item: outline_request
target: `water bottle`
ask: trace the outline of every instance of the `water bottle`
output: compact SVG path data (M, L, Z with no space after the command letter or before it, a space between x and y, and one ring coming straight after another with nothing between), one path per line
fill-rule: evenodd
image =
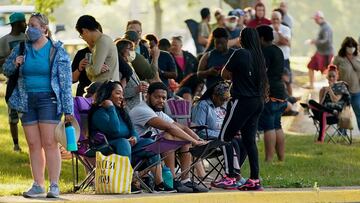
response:
M162 169L162 175L164 183L169 186L173 188L173 178L170 168L168 168L165 164Z
M67 151L76 151L78 150L77 145L76 138L76 134L75 129L70 122L69 122L65 124L65 129L67 144Z

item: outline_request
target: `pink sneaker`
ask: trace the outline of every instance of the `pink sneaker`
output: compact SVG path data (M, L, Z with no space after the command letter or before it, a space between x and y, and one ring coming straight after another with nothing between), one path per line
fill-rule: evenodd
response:
M235 184L236 182L236 178L230 178L226 176L224 176L224 177L216 181L211 182L211 186L218 188L226 188L231 186Z
M258 179L252 180L254 179L248 179L244 184L238 187L238 190L245 191L263 191L263 188L260 183L260 180Z

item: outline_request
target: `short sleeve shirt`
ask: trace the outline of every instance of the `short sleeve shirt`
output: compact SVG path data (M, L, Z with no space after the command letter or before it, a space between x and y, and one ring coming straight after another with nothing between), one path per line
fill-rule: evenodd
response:
M280 25L279 32L280 33L275 32L275 31L273 32L274 36L274 40L273 42L280 48L283 53L284 57L285 60L289 59L290 55L290 46L286 45L277 45L277 44L279 40L279 33L283 35L286 38L290 40L291 38L291 32L290 28L284 25ZM272 24L271 27L273 28Z
M243 49L237 49L233 54L225 66L226 69L232 73L232 82L233 82L231 90L231 94L233 98L250 97L256 97L261 96L260 87L260 82L256 79L260 77L258 77L256 72L254 68L253 58L249 50Z
M201 22L199 26L199 35L203 37L207 37L205 38L209 37L210 33L210 29L209 25L205 22Z
M175 121L172 119L162 111L158 112L156 112L152 109L150 108L146 102L143 101L140 103L131 110L129 114L134 126L135 130L140 136L145 134L146 132L151 131L155 134L161 133L163 131L154 128L148 125L148 121L154 118L158 117L167 122L172 123Z
M22 41L25 41L26 39L26 37L24 33L19 34L21 35L15 36L8 34L1 38L0 39L0 58L6 57L9 55L10 55L12 49L18 44ZM1 68L2 64L0 64L0 69L3 69Z

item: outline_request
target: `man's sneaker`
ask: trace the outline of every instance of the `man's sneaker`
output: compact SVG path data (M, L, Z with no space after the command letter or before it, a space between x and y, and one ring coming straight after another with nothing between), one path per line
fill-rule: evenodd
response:
M252 180L254 179L248 179L244 184L238 187L239 190L244 191L263 191L263 188L260 183L260 180L258 179Z
M183 184L183 185L189 188L192 188L193 192L196 193L201 193L208 192L209 190L208 188L201 186L203 185L199 185L196 183L194 183L190 181L187 182Z
M13 150L16 152L21 152L21 149L19 145L17 144L15 144Z
M60 190L58 185L54 183L53 183L49 186L49 190L46 197L49 198L58 198L60 193Z
M142 193L142 190L137 186L135 185L137 184L132 183L131 186L131 194L138 194Z
M177 192L176 190L166 184L167 183L161 182L160 184L156 185L155 184L154 191L161 193L173 193Z
M34 198L41 197L45 197L45 189L36 183L33 183L32 187L27 191L23 193L23 197L28 198Z
M236 178L232 178L225 176L219 180L215 181L214 180L211 184L211 186L218 188L222 188L229 187L233 186L236 182Z
M183 184L179 181L174 181L174 190L175 188L177 192L180 193L191 193L193 192L193 188L192 187L188 187Z

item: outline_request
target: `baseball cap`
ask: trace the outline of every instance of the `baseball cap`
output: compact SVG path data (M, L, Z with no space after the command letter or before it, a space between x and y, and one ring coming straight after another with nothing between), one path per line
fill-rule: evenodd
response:
M324 18L324 15L322 11L316 11L314 15L313 16L314 20L316 18Z
M238 9L233 10L228 13L229 18L231 16L235 16L239 18L240 17L245 15L245 12L241 9L238 8Z
M26 16L22 13L15 12L13 13L9 16L9 22L10 20L9 24L10 24L21 21L26 21L25 17Z

